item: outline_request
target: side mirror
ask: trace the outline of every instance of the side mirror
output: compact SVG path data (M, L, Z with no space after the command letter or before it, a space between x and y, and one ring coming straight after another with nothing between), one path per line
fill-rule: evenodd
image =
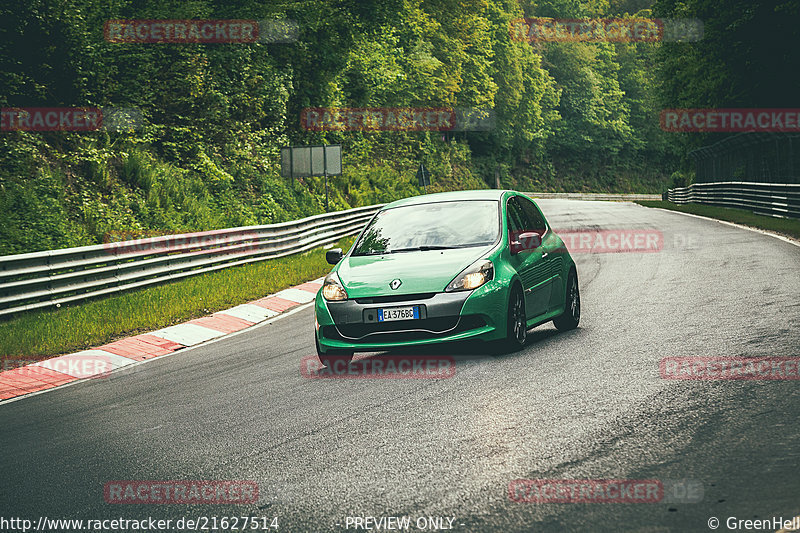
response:
M541 246L541 236L535 232L523 232L516 236L516 238L512 238L510 245L510 251L511 255L515 255L525 250L532 250Z
M338 264L338 262L342 259L343 255L341 248L334 248L326 252L326 260L329 264L334 265Z

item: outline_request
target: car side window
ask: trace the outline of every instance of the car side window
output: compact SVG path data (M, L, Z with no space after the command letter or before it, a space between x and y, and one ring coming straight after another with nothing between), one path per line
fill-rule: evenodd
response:
M523 212L516 197L513 197L508 200L507 207L508 227L509 233L512 237L512 239L524 230L525 224L525 217Z
M519 202L526 219L526 230L535 232L542 236L546 231L547 227L544 218L534 204L534 203L528 200L519 198Z

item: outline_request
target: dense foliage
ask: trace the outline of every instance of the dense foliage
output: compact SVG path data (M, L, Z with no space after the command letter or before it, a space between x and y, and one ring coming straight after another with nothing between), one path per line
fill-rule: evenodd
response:
M653 16L701 19L704 24L703 40L695 43L664 43L656 53L657 81L654 92L662 108L797 108L800 91L800 0L655 0L653 7ZM719 141L727 135L723 133L675 134L669 138L683 158L690 150Z
M719 73L726 65L704 64L695 44L673 45L674 58L652 43L554 43L533 45L510 38L509 21L524 16L564 17L650 15L648 0L333 0L279 1L233 0L6 0L0 8L0 106L7 107L113 106L141 108L145 125L133 132L56 133L0 132L0 254L95 243L111 232L152 231L163 233L277 222L324 211L324 183L319 177L290 181L279 177L279 147L291 144L343 143L345 175L331 179L331 210L379 202L420 193L413 176L421 160L433 173L433 190L492 187L498 173L502 186L528 190L660 192L679 163L674 142L658 126L658 109L665 101L696 104L711 84L719 85L711 104L727 101L722 93L751 72ZM300 110L312 106L455 106L493 108L497 117L494 130L440 134L429 132L309 132L300 128ZM300 29L296 42L243 44L120 44L105 41L102 27L108 19L295 19ZM711 0L658 1L660 15L709 16ZM709 43L718 54L748 53L746 49L727 49L723 40ZM716 78L702 77L687 68L706 68ZM725 0L732 8L748 2ZM691 56L692 67L680 63Z

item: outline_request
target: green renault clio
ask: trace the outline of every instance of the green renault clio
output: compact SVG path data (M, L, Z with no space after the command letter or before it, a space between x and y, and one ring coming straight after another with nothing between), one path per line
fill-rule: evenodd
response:
M351 361L354 351L380 351L392 348L465 340L489 341L494 348L511 352L525 345L528 329L551 320L560 331L577 327L580 317L580 297L576 267L561 238L552 230L536 204L528 196L514 191L480 190L430 194L396 201L382 207L362 230L353 246L345 255L340 248L326 251L327 262L335 265L315 297L316 349L321 362L328 366L339 360Z

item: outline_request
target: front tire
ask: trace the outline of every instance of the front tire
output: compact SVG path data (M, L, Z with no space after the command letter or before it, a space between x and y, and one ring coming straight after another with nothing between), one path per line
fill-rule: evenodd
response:
M354 355L354 351L342 350L329 350L326 352L322 352L320 346L317 336L315 334L315 345L318 358L321 364L331 369L338 361L342 361L345 366L350 364Z
M563 314L553 320L555 327L560 331L565 331L574 329L578 326L580 319L580 295L577 276L575 269L571 269L567 280L565 302L565 309Z
M502 352L510 353L518 351L523 348L527 340L527 321L524 297L524 293L518 285L514 285L511 290L508 307L507 316L507 330L506 337L502 342L500 347Z

